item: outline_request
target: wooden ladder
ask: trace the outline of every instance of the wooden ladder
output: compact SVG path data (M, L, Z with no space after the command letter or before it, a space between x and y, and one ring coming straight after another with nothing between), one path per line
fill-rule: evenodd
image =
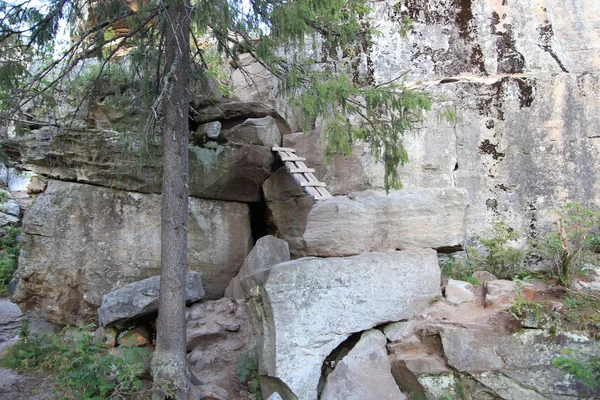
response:
M286 168L299 185L305 188L306 192L315 200L325 200L333 197L326 188L326 184L318 181L314 174L315 170L312 168L308 168L304 162L307 159L303 157L299 157L295 154L296 150L292 148L278 147L272 147L272 151L277 152L281 159L284 163Z

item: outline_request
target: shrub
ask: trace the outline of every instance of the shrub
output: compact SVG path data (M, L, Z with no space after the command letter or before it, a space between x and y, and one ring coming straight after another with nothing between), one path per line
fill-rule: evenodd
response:
M581 381L592 390L600 386L600 358L596 357L591 357L580 352L576 353L570 349L565 351L565 352L568 357L559 357L551 361L553 365L562 369L572 375L577 379Z
M5 229L4 236L0 240L0 295L6 295L8 286L17 267L17 263L20 249L18 238L22 230L20 227L9 227Z
M539 256L551 263L551 272L564 286L569 286L575 277L580 275L586 263L594 262L594 254L598 249L600 241L600 212L584 207L577 203L567 203L560 212L560 217L557 221L556 231L549 234L537 241L535 247Z
M242 359L236 368L236 372L241 383L248 385L248 389L250 393L254 395L257 400L262 400L262 396L260 388L260 382L258 376L258 367L255 359L251 356L249 351L245 351L242 355Z
M503 279L510 279L517 277L526 273L524 263L528 250L512 247L511 243L515 244L520 237L518 232L503 222L499 221L495 221L492 226L491 230L484 235L476 237L484 251L480 251L474 248L469 249L471 259L475 262L478 269L489 271L497 277Z
M448 258L440 263L440 266L445 275L453 279L464 281L468 282L474 285L478 285L481 283L476 279L472 277L475 270L475 264L472 260L468 259L458 259L453 256L448 256Z
M141 377L145 370L145 360L148 356L148 350L140 348L124 348L122 359L108 352L104 344L95 342L89 326L77 329L73 332L65 330L58 334L35 336L31 336L28 331L28 326L25 322L21 331L21 339L18 343L6 350L0 361L2 366L19 370L28 370L56 375L57 382L56 391L62 399L79 399L94 400L123 398L124 395L139 392L142 387Z

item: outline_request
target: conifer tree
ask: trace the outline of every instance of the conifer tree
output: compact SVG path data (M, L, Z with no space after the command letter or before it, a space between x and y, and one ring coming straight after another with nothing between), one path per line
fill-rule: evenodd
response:
M303 128L309 131L317 118L323 121L328 142L327 156L339 152L348 154L357 140L370 143L374 157L385 165L385 185L387 190L401 186L396 168L408 160L402 144L402 135L423 119L424 112L432 106L428 94L406 88L400 80L377 84L372 75L361 73L357 63L336 62L324 65L302 55L317 41L333 55L358 55L367 48L375 33L368 24L369 7L366 0L202 0L101 0L0 1L0 123L17 123L23 119L26 106L50 98L53 91L62 91L78 65L90 57L99 57L99 78L110 71L112 59L129 48L137 70L152 80L154 102L150 114L153 128L162 132L163 156L161 280L157 346L153 362L156 398L197 398L201 396L189 380L186 362L184 284L186 265L188 179L187 149L188 142L188 81L191 68L206 70L205 51L199 44L199 36L212 36L222 54L235 60L241 51L248 53L277 77L281 94L288 97L292 105L303 112ZM71 42L57 54L53 43L63 19L71 21ZM127 26L115 33L115 27ZM283 48L296 51L284 53Z

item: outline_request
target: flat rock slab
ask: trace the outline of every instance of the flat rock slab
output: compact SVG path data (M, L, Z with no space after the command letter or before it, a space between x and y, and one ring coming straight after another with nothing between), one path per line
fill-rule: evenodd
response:
M386 347L387 340L384 334L377 330L370 330L362 334L359 341L352 349L338 364L328 377L320 400L363 400L367 399L390 400L403 400L407 397L402 394L391 373L391 364L387 354Z
M440 294L440 273L435 250L423 249L400 252L368 253L346 258L304 258L279 264L273 267L266 283L251 290L250 312L254 320L253 326L257 331L260 374L267 377L269 381L278 380L283 383L271 390L281 393L290 389L298 399L307 400L316 399L321 367L326 357L340 344L352 334L370 329L382 323L406 319L419 312L436 296Z
M156 276L128 284L112 292L108 293L103 296L101 306L98 310L99 325L103 326L121 323L146 315L158 310L158 306L160 283L160 276ZM200 274L194 271L188 271L186 275L185 296L186 302L194 302L203 298L205 294L202 285Z
M36 198L25 214L17 276L19 281L13 298L25 314L61 324L79 325L96 322L97 310L102 301L102 296L127 284L160 274L160 237L161 205L160 195L144 194L75 183L50 181L45 192ZM247 204L231 202L210 201L190 198L188 236L188 268L200 273L207 299L220 298L230 280L236 275L252 245L249 211Z
M370 190L347 196L334 198L317 203L309 213L304 237L308 250L308 254L325 257L337 257L353 255L371 251L381 251L423 248L455 248L463 245L466 232L466 213L468 205L467 191L464 189L413 188L390 192Z

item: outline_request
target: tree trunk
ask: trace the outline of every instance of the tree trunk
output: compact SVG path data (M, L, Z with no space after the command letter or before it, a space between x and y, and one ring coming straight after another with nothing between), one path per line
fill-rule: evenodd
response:
M162 95L164 120L163 133L163 173L161 229L161 276L156 348L152 364L155 387L155 398L173 397L178 399L187 398L188 387L186 353L185 318L185 296L184 292L187 263L188 212L188 139L189 131L188 118L189 102L188 98L189 62L190 9L188 0L162 2L166 6L165 37L165 69Z

